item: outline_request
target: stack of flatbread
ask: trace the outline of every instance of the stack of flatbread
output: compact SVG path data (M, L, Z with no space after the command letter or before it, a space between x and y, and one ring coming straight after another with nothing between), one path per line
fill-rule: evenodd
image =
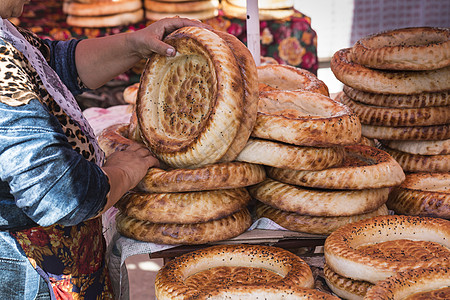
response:
M286 65L268 65L258 68L260 91L257 120L252 132L252 137L238 156L236 160L265 165L268 177L265 181L249 188L251 195L259 201L256 211L257 217L265 217L290 230L318 234L328 234L344 224L361 219L388 213L385 203L388 195L389 187L400 184L404 178L404 174L399 164L385 152L371 146L359 145L361 134L359 120L345 105L328 97L328 88L310 72Z
M145 13L146 19L155 21L167 17L173 17L175 16L189 18L193 19L204 20L216 17L218 14L219 4L219 0L148 0L144 0Z
M397 160L405 172L422 174L408 174L406 181L391 194L388 207L397 213L414 215L435 216L450 218L449 172L450 168L450 28L417 27L392 30L375 34L362 38L351 48L339 50L333 57L331 67L337 78L345 84L343 91L338 97L340 101L350 107L358 116L362 124L362 135L379 141L379 146Z
M377 299L448 299L450 288L450 249L449 237L450 233L450 221L439 218L393 215L388 216L380 216L345 225L337 230L327 237L324 247L325 264L324 269L324 276L328 285L336 295L344 299L372 300Z
M294 14L294 0L258 0L259 18L261 20L274 20L288 18ZM247 19L247 0L222 0L221 5L224 15L230 18Z
M107 27L112 27L131 24L139 22L144 19L144 12L142 2L141 0L64 0L63 7L63 11L67 16L67 23L69 26L80 27L90 27L94 28Z
M164 164L164 168L151 168L138 186L118 203L117 228L122 235L143 241L167 244L199 244L222 240L236 236L248 229L252 222L247 206L251 197L245 187L261 182L266 177L263 165L233 161L247 143L256 119L258 95L257 74L256 66L247 48L236 38L228 34L194 27L185 27L170 34L164 41L177 49L176 57L168 57L155 54L149 59L141 78L135 106L135 113L130 124L108 128L99 137L99 142L107 155L120 149L129 139L144 142Z

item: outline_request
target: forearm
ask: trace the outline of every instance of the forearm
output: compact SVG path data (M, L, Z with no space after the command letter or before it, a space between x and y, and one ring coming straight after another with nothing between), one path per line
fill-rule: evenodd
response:
M99 38L82 40L78 44L75 53L75 58L77 69L79 76L85 85L92 89L98 88L118 75L128 70L141 59L137 51L133 51L133 44L130 40L132 33L123 33L115 35Z

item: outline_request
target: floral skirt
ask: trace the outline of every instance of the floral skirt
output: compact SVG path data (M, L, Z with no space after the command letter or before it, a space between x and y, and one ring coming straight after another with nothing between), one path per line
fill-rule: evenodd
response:
M105 251L106 247L102 232L101 218L96 218L77 225L68 227L57 225L46 227L39 227L18 231L13 234L31 262L38 272L51 286L55 299L114 299L111 283L105 261Z

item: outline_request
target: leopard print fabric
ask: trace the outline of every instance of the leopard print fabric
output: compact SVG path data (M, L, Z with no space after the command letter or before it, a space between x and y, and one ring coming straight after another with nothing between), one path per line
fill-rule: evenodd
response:
M23 55L23 54L6 41L5 44L0 46L0 102L13 106L25 105L32 99L38 99L42 104L46 105L50 112L58 119L67 138L73 149L82 155L85 159L95 162L95 154L93 146L89 143L87 138L80 128L61 108L53 99L46 90L42 82L35 69ZM46 59L50 57L49 49L46 44L29 32L23 35L31 44L36 46L43 54Z

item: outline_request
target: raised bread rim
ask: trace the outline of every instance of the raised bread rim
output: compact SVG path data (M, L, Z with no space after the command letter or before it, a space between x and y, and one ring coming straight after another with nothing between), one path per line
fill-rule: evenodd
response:
M344 154L343 147L311 147L291 145L278 142L253 138L250 138L244 148L237 157L236 160L251 163L264 165L281 168L288 168L298 170L321 170L338 165L343 162Z
M381 215L386 215L389 213L385 204L375 210L364 214L349 216L322 217L302 215L277 209L258 201L256 209L256 214L259 219L264 217L269 219L288 230L313 234L328 235L344 225L364 219L370 218Z
M314 282L311 269L301 258L286 250L277 247L260 245L238 244L233 245L219 245L193 251L175 258L158 271L155 282L155 294L158 299L173 299L179 295L190 296L201 295L201 291L196 291L185 285L183 280L193 274L203 270L221 266L258 267L264 268L277 273L284 277L282 281L272 283L281 290L286 286L293 286L309 288L313 288Z
M279 181L290 184L317 188L334 189L363 189L389 187L398 185L406 178L403 170L397 161L385 151L374 147L361 145L345 146L346 152L350 155L362 155L366 160L371 160L376 163L362 166L340 166L318 171L301 171L268 167L266 168L267 176Z
M362 38L357 41L352 48L352 60L357 63L372 68L390 70L429 70L442 68L450 65L450 28L424 27L409 27L383 31L378 33L372 34ZM423 39L427 42L425 45Z
M350 111L348 107L341 103L324 95L303 90L295 91L276 91L260 93L260 105L255 125L253 129L252 136L258 138L279 141L294 145L305 146L329 146L355 144L361 139L360 122L356 115ZM311 105L311 101L325 105L329 105L333 107L333 111L323 111L324 116L311 115L307 115L300 117L289 117L274 113L264 112L262 108L264 101L271 102L278 106L283 98L285 102L290 101L294 103L298 106L307 105Z
M125 194L115 206L124 215L137 219L154 223L179 224L184 224L203 223L208 222L226 217L246 207L250 200L250 196L248 192L245 188L231 189L193 192L173 193L148 193L132 192Z
M446 124L450 124L450 105L446 106L436 106L416 108L398 108L369 105L356 101L343 92L340 92L336 99L349 107L359 118L362 124L366 124L382 126L428 126Z
M250 163L233 161L233 162L211 164L193 169L184 169L180 168L176 169L165 170L158 168L151 168L139 183L136 188L142 192L155 193L162 193L185 192L225 189L244 187L258 183L265 179L266 175L263 167L259 165Z
M376 210L377 208L386 203L389 193L389 188L354 190L333 190L307 189L297 186L287 184L270 179L266 180L258 184L248 188L252 197L268 205L281 210L289 212L293 212L302 215L330 217L335 216L348 216L366 213Z
M333 56L330 63L331 69L336 78L344 84L359 90L375 93L388 94L414 94L426 92L437 92L450 90L450 66L435 70L419 71L406 71L388 72L381 70L371 69L351 61L350 55L351 53L351 48L344 48L336 52Z
M330 267L336 272L345 277L376 283L396 273L407 269L442 265L443 266L450 266L450 258L437 258L426 261L419 261L409 262L389 260L365 255L354 248L364 244L370 244L401 239L421 240L438 243L450 249L450 221L438 218L397 215L388 215L386 216L380 216L348 224L343 226L329 235L325 242L324 249L325 260Z

